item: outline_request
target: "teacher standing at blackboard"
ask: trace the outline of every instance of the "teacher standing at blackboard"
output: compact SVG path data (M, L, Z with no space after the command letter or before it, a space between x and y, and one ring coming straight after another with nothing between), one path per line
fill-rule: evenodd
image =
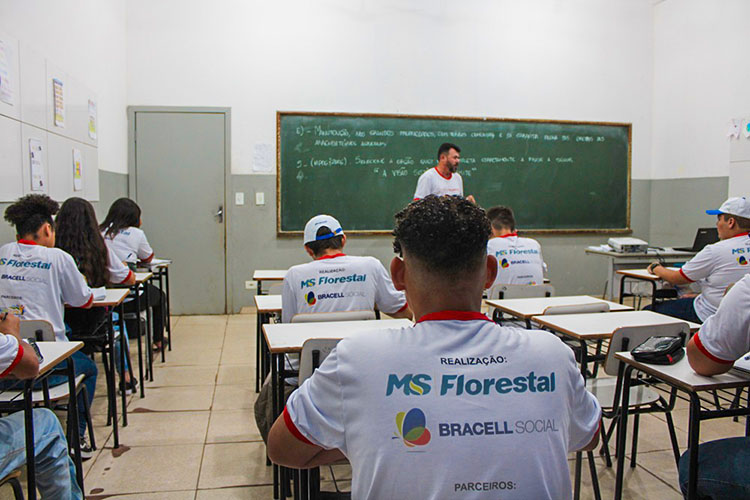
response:
M461 176L457 172L460 161L460 149L457 145L449 143L443 143L438 150L438 164L433 168L423 173L419 178L414 196L414 200L420 199L432 194L438 196L446 195L463 197L463 182ZM473 203L477 203L472 195L467 195L466 199Z

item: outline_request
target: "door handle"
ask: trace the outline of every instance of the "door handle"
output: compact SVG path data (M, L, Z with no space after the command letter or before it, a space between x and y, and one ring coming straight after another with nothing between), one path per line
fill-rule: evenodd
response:
M218 211L213 215L218 218L218 222L220 223L223 222L223 206L220 205L218 208Z

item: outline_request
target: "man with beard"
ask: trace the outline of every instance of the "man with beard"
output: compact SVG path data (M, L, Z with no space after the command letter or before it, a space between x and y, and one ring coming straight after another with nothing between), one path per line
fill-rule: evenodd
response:
M419 178L416 190L414 196L414 200L422 199L431 194L438 196L446 195L463 197L463 182L461 176L457 172L460 161L460 149L457 145L449 143L443 143L438 150L438 164L433 168L423 173ZM472 203L477 203L471 194L465 198Z

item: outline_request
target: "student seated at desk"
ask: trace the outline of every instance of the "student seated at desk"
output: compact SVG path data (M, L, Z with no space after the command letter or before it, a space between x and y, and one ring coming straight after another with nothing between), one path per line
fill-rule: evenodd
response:
M53 412L45 408L33 409L34 444L36 475L36 484L42 499L55 499L66 500L83 498L82 493L77 483L74 463L68 452L68 445L61 424ZM0 318L0 378L31 379L39 374L39 361L33 348L20 338L19 318L5 312ZM19 411L0 419L0 479L26 463L25 428L24 411Z
M513 211L510 207L496 206L487 210L487 216L491 223L492 236L488 242L487 253L494 256L498 263L498 273L493 285L502 284L537 285L543 284L546 265L543 260L540 245L535 239L519 237L516 231L516 225Z
M720 304L717 312L706 320L699 331L689 342L687 348L687 356L691 366L698 374L710 376L727 372L732 368L734 362L750 351L750 275L747 275L732 287ZM698 498L722 499L727 498L750 498L750 437L733 437L709 442L699 445L698 464ZM688 454L684 453L679 464L680 484L684 495L687 491L689 461Z
M134 270L138 263L148 263L154 258L154 252L149 244L145 234L140 228L141 224L141 209L136 203L128 198L121 198L112 203L106 218L99 227L107 245L113 249L118 258ZM141 301L141 311L151 306L153 313L153 330L154 352L159 352L163 347L164 326L166 321L165 314L166 294L157 287L147 282L144 286L148 288L149 302ZM135 312L135 300L125 303L125 312Z
M304 231L304 249L314 261L290 267L284 278L282 296L282 322L291 322L295 314L369 310L373 310L376 305L383 312L395 318L412 318L412 312L407 303L405 294L395 289L388 272L375 257L350 256L343 253L346 237L340 224L333 216L319 215L307 221ZM270 383L265 381L255 405L255 417L261 434L265 441L273 419ZM297 370L299 366L298 354L287 356L289 370ZM287 394L297 385L297 378L289 378Z
M31 194L21 198L7 208L4 215L6 220L16 227L18 241L0 246L0 309L13 312L25 320L38 319L47 320L52 324L57 341L66 341L64 319L64 306L90 308L94 297L83 276L79 271L74 260L69 254L55 246L55 229L52 217L59 209L58 203L45 195ZM84 383L87 389L89 404L93 402L96 384L97 370L96 364L80 350L71 356L75 363L75 374L85 374ZM92 450L86 437L87 421L82 392L78 406L82 456L87 459L92 456ZM67 375L53 375L48 378L49 385L54 386L67 383ZM8 384L0 383L6 389Z
M643 308L700 324L715 313L728 286L734 283L750 272L750 203L743 196L726 200L718 210L706 210L707 214L717 215L716 225L720 241L706 246L680 269L676 271L668 269L657 262L652 263L648 268L650 272L674 285L698 282L701 287L701 293L696 296L670 300L647 306Z
M113 250L107 247L99 230L93 206L87 201L81 198L73 197L65 201L56 217L56 247L66 251L75 259L79 270L85 277L90 287L97 288L109 285L131 285L135 283L135 275L115 254ZM97 307L90 309L80 309L70 308L65 311L65 321L76 335L91 334L106 318L107 308ZM126 366L125 372L122 376L121 389L130 394L135 392L136 382L132 377L130 367ZM116 360L119 360L120 343L115 342ZM126 349L128 345L126 332L125 331ZM114 364L120 370L119 361ZM128 364L129 353L125 358Z
M601 410L595 397L585 389L584 381L570 349L551 333L500 327L480 313L483 290L494 281L498 263L485 252L491 227L483 211L463 198L430 196L412 203L397 215L394 248L399 255L390 263L394 286L404 291L418 320L414 327L382 330L342 340L313 374L291 396L269 434L268 457L277 464L295 468L310 468L347 457L352 465L352 498L494 498L563 499L572 497L568 452L593 449L598 441Z

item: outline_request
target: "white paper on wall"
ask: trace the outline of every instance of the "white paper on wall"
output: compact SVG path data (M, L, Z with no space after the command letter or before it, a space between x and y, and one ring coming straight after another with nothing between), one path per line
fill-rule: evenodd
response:
M262 143L258 143L253 145L252 168L253 172L273 172L274 168L273 157L273 148L270 144Z
M74 188L75 191L79 191L83 190L83 168L82 164L81 153L79 149L74 148L73 150Z
M54 124L59 127L64 128L65 124L65 108L64 95L63 82L56 78L53 81L53 90L54 112Z
M31 138L29 142L30 168L31 172L31 187L32 191L44 191L46 184L45 172L43 165L43 146L40 140Z
M743 131L744 137L749 138L750 138L750 119L746 120L745 119L743 126Z
M10 78L9 60L8 53L9 48L5 41L0 39L0 100L12 106L13 106L13 99L12 82Z
M95 140L97 137L97 103L91 100L88 100L88 134L91 139Z
M732 120L729 124L727 134L728 138L734 138L739 139L741 129L739 120Z

